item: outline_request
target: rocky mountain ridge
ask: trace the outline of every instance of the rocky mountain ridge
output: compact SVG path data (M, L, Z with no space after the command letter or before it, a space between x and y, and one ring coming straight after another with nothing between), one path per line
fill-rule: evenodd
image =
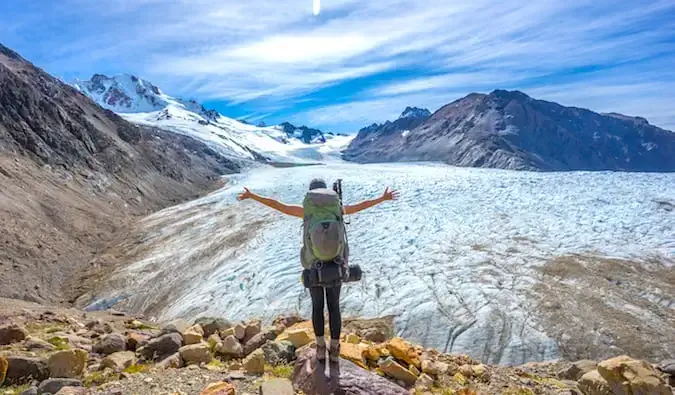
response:
M213 187L221 175L238 171L238 165L217 154L202 143L186 136L135 126L112 112L102 108L75 89L61 82L31 64L9 48L0 45L0 184L0 245L0 295L37 301L60 301L66 298L63 289L114 236L117 232L132 222L133 218L197 196Z
M489 94L472 94L442 107L422 122L409 125L384 124L370 126L361 130L344 153L344 159L359 162L439 161L458 166L500 168L504 169L557 171L572 170L604 170L670 172L675 170L675 134L652 125L643 118L614 114L599 114L592 111L534 99L519 91L496 90Z

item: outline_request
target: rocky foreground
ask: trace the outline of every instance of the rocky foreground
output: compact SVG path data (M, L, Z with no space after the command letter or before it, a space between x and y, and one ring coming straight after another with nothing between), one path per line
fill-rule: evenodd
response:
M161 326L116 311L92 312L55 308L7 299L0 299L0 394L200 394L207 395L260 394L268 395L317 394L534 394L672 394L675 383L675 361L664 361L656 366L624 355L604 361L552 361L512 367L485 365L465 355L447 354L415 345L393 335L393 328L388 320L347 320L342 341L340 363L328 367L316 364L314 338L310 323L297 316L279 317L269 327L256 320L235 323L218 317L202 317L191 323L177 320Z

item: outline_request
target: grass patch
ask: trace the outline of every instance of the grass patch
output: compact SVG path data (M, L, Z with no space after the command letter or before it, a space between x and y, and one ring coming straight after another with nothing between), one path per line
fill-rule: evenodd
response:
M221 369L227 369L227 365L223 362L220 360L216 358L214 358L206 365L209 366Z
M48 323L36 321L24 324L24 328L30 333L53 333L57 332L64 331L70 326L65 323Z
M150 365L139 364L135 364L128 367L123 370L123 373L132 374L134 374L146 372L150 370Z
M265 365L265 371L273 377L278 378L284 378L289 379L293 376L294 366L291 364L278 364L280 365L273 366L269 365Z
M69 350L71 348L69 343L68 340L57 336L48 339L47 342L54 346L56 350L61 351L65 350Z

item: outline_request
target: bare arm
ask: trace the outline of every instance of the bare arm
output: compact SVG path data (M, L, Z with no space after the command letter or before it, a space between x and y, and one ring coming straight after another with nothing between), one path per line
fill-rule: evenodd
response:
M238 200L252 199L280 212L288 215L296 217L303 218L304 214L304 210L301 206L293 205L289 205L274 199L261 196L251 192L248 188L244 187L244 192L238 196Z
M396 200L399 196L399 191L391 190L387 187L383 195L378 198L370 200L366 200L354 205L348 205L344 207L345 211L345 214L353 214L364 210L386 201L392 200Z

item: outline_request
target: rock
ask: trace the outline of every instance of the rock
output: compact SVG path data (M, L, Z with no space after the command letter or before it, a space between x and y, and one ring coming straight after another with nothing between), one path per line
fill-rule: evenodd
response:
M202 342L203 338L202 334L199 333L190 329L187 330L187 331L182 334L184 344L187 345L197 344Z
M37 380L39 381L47 379L49 376L49 369L46 360L32 357L14 356L8 356L7 358L8 366L5 379L5 384L14 385L19 385L29 383L33 380Z
M102 337L99 342L95 344L93 348L93 352L100 354L107 355L126 350L126 338L122 335L118 333L111 333Z
M387 342L387 349L390 351L391 355L400 360L413 365L419 368L421 367L421 363L419 354L415 348L412 345L401 338L396 337Z
M48 342L45 341L39 338L33 337L28 335L24 341L24 345L28 350L33 351L53 351L56 347Z
M244 353L242 346L234 335L229 335L220 343L216 347L216 352L223 355L231 357L242 357Z
M172 368L177 369L183 367L183 362L181 358L180 353L176 353L164 359L157 364L160 367L165 369Z
M580 378L578 382L578 386L582 393L586 395L612 395L613 393L607 382L600 374L596 369L585 374Z
M20 395L39 395L38 388L35 386L33 386L29 388L21 393Z
M235 337L239 340L243 340L245 336L246 328L246 326L242 323L237 323L233 328Z
M81 381L75 379L65 378L53 378L42 381L38 387L38 394L56 394L64 387L82 387L83 385Z
M70 350L58 351L50 356L48 362L48 366L50 373L50 377L59 378L75 378L80 376L83 372L87 364L89 353L84 350L78 349L72 349Z
M151 338L151 336L143 333L135 332L131 332L127 334L126 345L126 349L130 351L135 351L139 348L145 345Z
M88 352L91 352L93 348L92 345L92 340L75 334L65 334L63 337L68 343L71 347L76 348L82 349Z
M231 323L225 319L212 317L201 317L195 321L195 324L199 325L203 328L204 332L204 336L208 338L209 336L213 334L232 327Z
M135 364L136 362L136 356L134 352L130 351L120 351L112 354L103 359L101 363L101 368L109 368L116 372L119 372Z
M208 344L201 342L203 343L188 345L184 346L179 349L179 353L182 359L186 365L194 364L207 363L211 362L212 356Z
M90 394L90 392L87 388L81 387L76 387L68 386L60 389L55 395L86 395Z
M288 330L281 334L277 339L278 341L285 340L290 341L297 348L302 347L312 342L314 338L313 330L308 328L304 328L302 329Z
M261 347L269 340L274 340L277 334L275 329L265 329L246 342L243 349L244 355L248 355L255 350ZM283 340L282 338L278 340Z
M353 334L349 334L345 336L345 342L348 343L354 344L358 344L361 342L361 338L360 340L359 336Z
M412 386L417 381L418 377L414 375L411 371L402 366L391 358L389 358L380 362L379 365L380 368L386 375L395 379L403 381L407 386Z
M587 360L579 360L564 368L559 371L557 375L560 379L567 380L571 380L578 381L582 376L591 371L596 370L597 365L597 361Z
M15 324L6 325L0 326L0 345L7 345L23 341L27 337L27 333L25 329Z
M261 348L263 351L266 363L273 366L280 364L292 362L295 358L296 347L290 341L267 341Z
M245 343L256 335L260 333L261 331L261 322L258 320L254 320L247 323L245 329L244 337L245 338L241 339L243 343Z
M260 388L260 395L295 395L295 393L292 382L287 379L273 379L269 381L263 382Z
M340 356L354 363L363 368L367 368L367 367L363 358L363 353L367 350L367 346L362 344L340 343Z
M370 345L363 351L362 355L367 361L375 362L379 361L379 359L387 357L391 355L385 345L378 344L376 345Z
M435 376L443 375L449 371L449 366L447 363L440 361L435 361L428 359L423 359L421 363L422 372Z
M345 320L343 327L344 333L354 333L364 340L379 343L385 342L393 337L394 331L393 316L387 317L369 319L351 319Z
M465 364L460 366L458 371L465 377L469 378L473 377L473 373L474 373L472 365Z
M177 333L181 334L187 330L191 326L185 320L181 319L177 319L167 323L167 324L162 327L161 332L162 335L172 333Z
M675 360L665 360L660 363L657 367L657 369L671 376L675 376Z
M423 390L427 390L431 389L434 383L434 379L426 373L422 373L417 379L415 383L415 388L421 389Z
M213 383L206 386L200 393L200 395L236 395L236 389L234 385L230 383L222 382L216 382L218 383Z
M273 326L281 328L284 330L296 324L304 321L304 319L298 315L291 315L289 316L278 316L273 322Z
M356 395L409 395L408 391L403 388L376 374L361 368L349 361L343 359L339 363L339 380L316 380L317 376L322 377L321 372L315 372L316 362L316 353L314 349L308 347L299 351L292 379L295 389L300 390L309 395L329 393Z
M232 327L219 332L219 334L221 338L225 338L229 336L236 336L235 328L233 327Z
M0 387L2 386L5 380L6 375L8 368L8 362L7 358L3 355L0 355Z
M482 363L477 365L472 365L473 375L473 377L478 378L482 378L486 376L487 370L486 366Z
M141 356L146 360L151 361L160 361L177 352L181 348L182 342L182 336L178 333L172 332L151 340L144 346L137 350L137 354Z
M651 365L644 361L633 359L627 356L620 356L599 363L597 368L599 373L607 382L609 386L615 394L625 394L629 395L636 394L672 395L672 391Z
M263 374L265 362L264 353L261 349L257 349L254 351L244 359L243 364L245 371L250 374Z

